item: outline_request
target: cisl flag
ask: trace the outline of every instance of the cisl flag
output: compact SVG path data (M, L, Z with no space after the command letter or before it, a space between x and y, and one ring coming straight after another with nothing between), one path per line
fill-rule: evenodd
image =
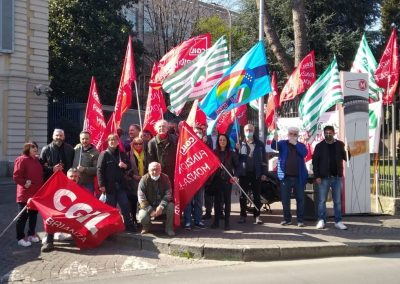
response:
M123 231L125 227L121 216L119 210L101 202L79 186L73 181L68 179L61 171L54 173L50 178L35 195L35 196L28 200L27 206L29 209L38 210L43 217L45 231L49 233L64 232L72 235L78 248L92 248L100 245L102 241L110 235L117 232Z
M220 160L215 155L212 150L208 148L204 142L200 140L189 125L185 122L183 122L178 142L175 171L174 190L175 213L174 216L174 226L176 227L180 226L180 218L181 212L191 200L195 194L206 181L221 164Z

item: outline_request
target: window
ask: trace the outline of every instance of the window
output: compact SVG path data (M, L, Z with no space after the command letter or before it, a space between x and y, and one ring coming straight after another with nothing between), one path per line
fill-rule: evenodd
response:
M13 52L14 36L14 0L0 0L0 52L6 52L10 53Z

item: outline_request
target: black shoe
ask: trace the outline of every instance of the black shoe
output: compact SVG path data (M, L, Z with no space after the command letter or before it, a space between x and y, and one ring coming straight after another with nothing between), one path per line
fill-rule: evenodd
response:
M128 226L127 226L125 230L126 232L135 233L137 232L137 230L136 226L132 225Z
M44 253L50 252L54 250L54 245L51 241L51 243L47 243L43 244L41 248L41 252L46 252Z
M221 212L220 217L220 219L224 219L225 218L224 213L225 212Z
M237 222L240 224L245 224L246 222L246 217L240 217L240 220Z
M204 214L202 218L203 220L207 220L212 218L211 213L207 213L205 214Z
M231 228L229 222L225 222L224 229L226 231L230 230Z
M213 223L210 228L213 229L218 229L219 228L219 224L215 223Z

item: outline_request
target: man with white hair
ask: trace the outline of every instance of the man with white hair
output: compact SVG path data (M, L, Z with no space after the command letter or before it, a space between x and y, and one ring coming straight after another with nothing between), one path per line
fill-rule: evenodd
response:
M151 223L151 218L155 218L161 215L166 214L166 222L165 231L168 236L174 236L175 234L173 227L174 205L172 201L172 193L170 181L167 175L161 173L161 165L157 162L151 162L148 167L148 173L141 178L138 188L138 200L140 208L138 215L138 222L142 224L142 229L141 233L144 234L148 233Z
M299 133L299 129L296 127L290 127L288 130L288 139L284 140L278 141L278 136L276 133L271 145L272 149L275 149L279 151L278 163L278 167L277 171L280 182L281 198L283 209L284 220L280 224L283 226L291 224L292 215L291 217L290 199L292 190L293 187L295 194L297 211L296 209L297 223L298 227L304 227L304 223L303 219L304 215L304 188L307 181L308 175L306 168L304 159L307 155L308 151L306 145L298 141Z

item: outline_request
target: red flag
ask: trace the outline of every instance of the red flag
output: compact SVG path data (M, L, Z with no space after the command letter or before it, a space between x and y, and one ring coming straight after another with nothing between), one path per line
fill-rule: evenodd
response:
M272 131L276 129L276 109L279 107L280 103L279 99L277 83L276 74L277 73L273 72L271 81L271 85L272 91L268 97L268 99L265 114L266 112L265 119L265 124L268 125L268 131Z
M180 226L180 218L181 212L199 189L220 165L220 161L204 142L200 140L189 125L185 122L183 122L178 141L174 182L174 200L175 204L174 223L175 227Z
M236 108L235 108L228 112L222 113L218 119L216 126L215 126L219 134L226 134L227 131L230 125L234 122L235 118L238 119L238 123L242 126L243 126L248 123L247 122L247 105L242 105Z
M383 105L389 105L393 103L393 97L397 87L399 79L399 73L400 65L399 65L397 36L396 29L393 29L388 43L381 58L378 66L375 72L375 76L376 82L379 86L385 89L385 92L383 96Z
M185 65L196 57L201 53L210 47L211 43L211 38L209 33L201 35L189 39L183 42L179 45L172 49L162 57L158 64L153 69L152 75L150 81L153 82L162 83L166 77L174 73L180 69Z
M39 191L29 200L27 205L29 209L38 210L42 214L45 231L49 233L62 232L71 234L79 248L92 248L100 245L104 239L110 235L124 230L125 228L123 221L118 209L112 207L99 201L91 194L82 188L73 181L69 179L60 171L52 175Z
M93 76L91 79L91 84L87 104L84 121L83 131L88 131L91 135L91 141L94 146L100 151L104 133L106 126L104 116L103 117L102 105L99 98L95 79Z
M304 57L297 67L293 72L282 90L280 97L280 104L284 101L292 100L298 95L302 93L307 89L314 83L316 79L315 62L314 51L312 51L305 57Z
M202 110L198 107L198 101L197 99L193 102L191 110L186 120L187 124L190 126L194 127L196 126L207 125L207 121L206 116Z
M131 105L132 101L132 85L133 81L136 81L136 77L132 46L132 41L129 35L129 39L125 57L124 64L121 77L117 96L115 105L114 114L114 120L116 128L119 128L123 115Z

